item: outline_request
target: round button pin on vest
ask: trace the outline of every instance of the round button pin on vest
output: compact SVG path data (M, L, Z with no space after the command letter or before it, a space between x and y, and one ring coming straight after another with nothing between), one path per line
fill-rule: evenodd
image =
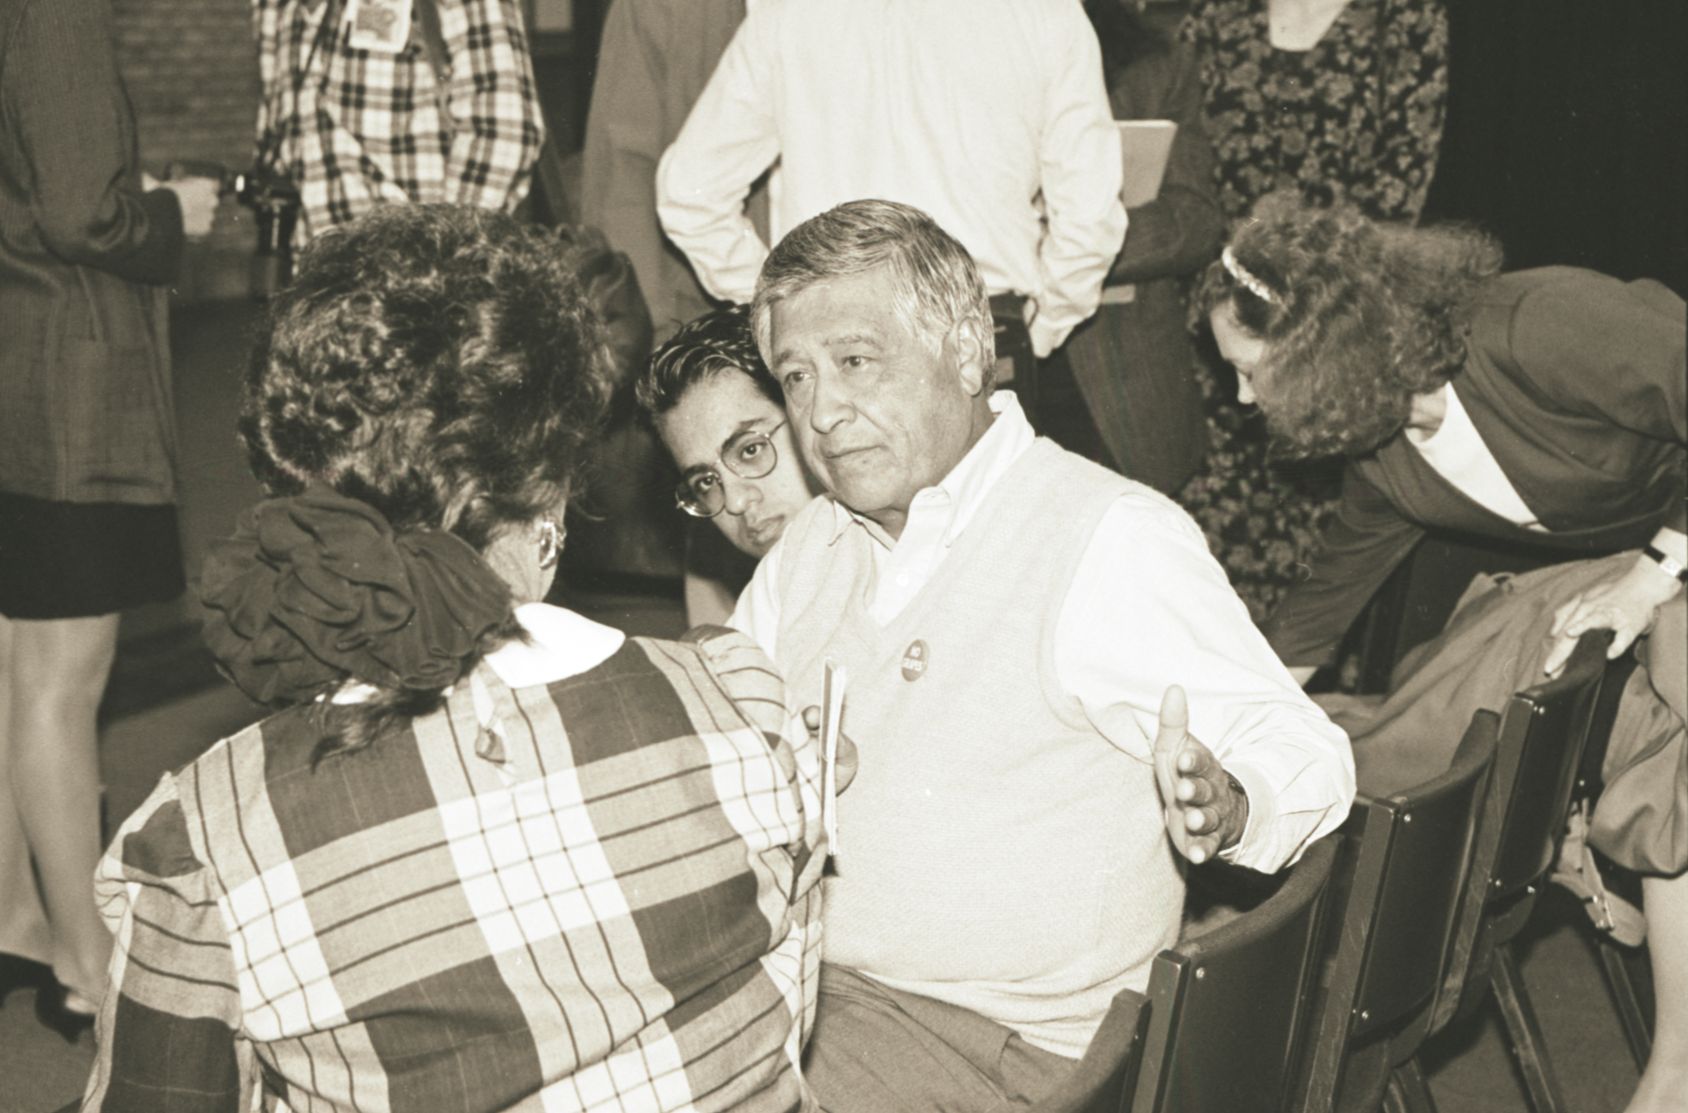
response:
M927 669L928 659L928 645L922 640L916 639L906 649L901 662L901 674L906 681L914 681L920 678Z

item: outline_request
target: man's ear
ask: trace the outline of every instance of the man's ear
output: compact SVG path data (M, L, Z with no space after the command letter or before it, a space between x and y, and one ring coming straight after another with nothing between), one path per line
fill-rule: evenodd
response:
M957 324L952 334L952 342L960 384L969 396L978 397L984 390L990 369L984 362L984 343L979 331L980 327L977 321L968 318Z

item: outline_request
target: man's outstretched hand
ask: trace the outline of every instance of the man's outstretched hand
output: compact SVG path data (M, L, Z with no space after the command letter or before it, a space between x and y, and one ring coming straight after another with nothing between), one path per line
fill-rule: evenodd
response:
M1217 759L1188 729L1187 698L1181 686L1168 687L1159 710L1159 725L1154 745L1155 773L1169 836L1179 853L1193 863L1203 864L1240 838L1248 817L1248 798L1236 790Z

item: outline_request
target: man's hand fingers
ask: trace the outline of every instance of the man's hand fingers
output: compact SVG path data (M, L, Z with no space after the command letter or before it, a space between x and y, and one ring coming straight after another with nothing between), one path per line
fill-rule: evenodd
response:
M1194 806L1202 806L1213 802L1216 796L1213 784L1205 778L1180 777L1176 786L1176 798L1182 804Z
M1158 786L1165 802L1168 831L1176 849L1194 865L1206 862L1218 855L1220 816L1213 804L1220 798L1216 778L1222 773L1211 753L1197 740L1190 736L1186 693L1179 685L1168 686L1162 701L1154 747L1154 761Z
M1183 776L1202 776L1206 774L1203 767L1206 763L1205 747L1191 745L1195 741L1186 735L1185 744L1176 755L1175 769Z
M1218 851L1218 839L1210 835L1190 839L1185 851L1185 855L1191 863L1199 865L1214 857Z
M1187 735L1188 716L1186 698L1182 689L1175 685L1165 691L1159 713L1158 726L1153 745L1153 754L1158 786L1164 802L1171 807L1176 801L1176 759Z
M1159 713L1159 725L1155 742L1156 751L1164 749L1176 752L1187 736L1188 726L1187 696L1181 686L1172 685L1165 691Z

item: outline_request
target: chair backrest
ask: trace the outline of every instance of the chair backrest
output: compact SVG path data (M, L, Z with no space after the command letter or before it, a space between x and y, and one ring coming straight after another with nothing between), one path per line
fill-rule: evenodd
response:
M1605 666L1610 631L1585 633L1559 676L1515 694L1499 717L1498 738L1489 794L1479 818L1472 861L1431 1030L1439 1029L1453 1017L1473 968L1473 956L1484 948L1478 933L1488 910L1519 896L1546 873L1552 862L1557 836L1566 817Z
M1603 770L1612 728L1616 720L1618 707L1631 675L1638 665L1632 649L1607 662L1589 720L1586 745L1583 750L1574 792L1574 799L1596 800L1604 788Z
M1324 908L1337 842L1333 835L1311 845L1276 893L1232 922L1160 953L1153 966L1148 994L1150 1010L1130 1112L1135 1113L1190 1113L1224 1110L1228 1113L1276 1113L1284 1107L1298 1065L1317 972L1324 922Z
M1503 899L1540 879L1552 865L1556 838L1565 821L1605 666L1605 652L1611 635L1604 631L1584 636L1560 676L1517 693L1503 712L1496 761L1496 792L1493 804L1499 810L1499 833L1488 892L1489 900Z
M1138 1076L1150 1009L1149 998L1126 989L1117 996L1077 1067L1067 1074L1056 1089L1037 1102L1028 1113L1122 1113L1129 1108L1130 1095Z
M1314 1030L1316 1034L1299 1107L1305 1113L1322 1113L1333 1108L1351 1049L1380 1038L1398 1039L1411 1028L1421 1033L1428 1023L1455 924L1496 747L1497 723L1493 716L1478 716L1469 726L1449 770L1429 782L1383 799L1358 798L1343 831L1348 839L1332 892L1340 902L1340 930ZM1362 1085L1382 1084L1397 1052L1414 1050L1417 1042L1408 1038L1372 1060L1382 1070Z

